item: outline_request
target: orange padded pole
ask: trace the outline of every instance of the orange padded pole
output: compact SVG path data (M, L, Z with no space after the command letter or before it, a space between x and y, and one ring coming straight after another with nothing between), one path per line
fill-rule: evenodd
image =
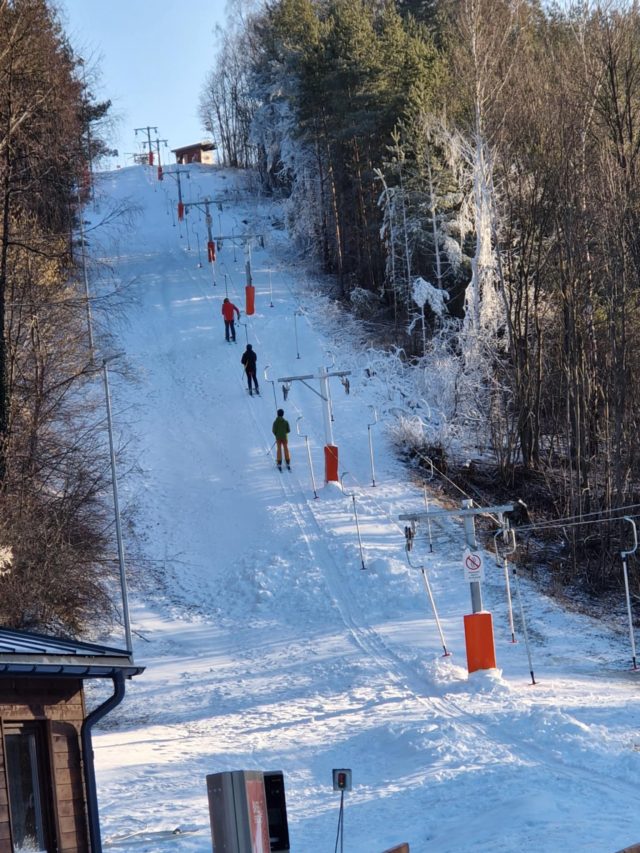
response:
M246 291L246 307L245 312L248 316L255 314L255 287L252 285L247 285L245 289Z
M325 482L339 481L338 470L338 447L334 445L327 445L324 447L325 461Z
M464 615L464 623L468 673L480 670L491 669L496 667L493 627L491 613L483 611L481 612Z

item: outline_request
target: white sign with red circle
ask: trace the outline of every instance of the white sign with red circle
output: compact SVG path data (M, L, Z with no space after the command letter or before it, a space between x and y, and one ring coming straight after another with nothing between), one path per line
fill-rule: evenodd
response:
M484 563L482 553L468 549L463 552L463 566L466 580L470 582L476 582L484 580Z

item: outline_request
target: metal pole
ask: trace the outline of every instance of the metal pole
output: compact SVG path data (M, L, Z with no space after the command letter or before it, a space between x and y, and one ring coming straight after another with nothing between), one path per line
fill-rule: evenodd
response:
M441 625L430 585L424 567L420 569L421 571L425 587L433 610L434 616L444 652L444 656L449 656L452 654L447 649Z
M198 268L202 268L201 252L200 245L199 235L197 231L194 226L194 233L196 237L198 250Z
M331 391L329 383L327 383L327 393L329 413L331 422L334 422L333 408L331 395ZM332 351L327 352L331 357L331 365L327 366L327 371L331 370L331 368L335 367L335 357Z
M80 207L80 224L81 246L82 264L85 294L88 332L90 353L90 357L92 364L94 361L94 343L92 327L92 320L87 267L86 260L86 249L84 229L84 215L80 197L78 196Z
M325 431L325 444L332 447L334 444L332 429L331 418L328 374L325 368L322 365L319 369L320 390L323 407L323 415Z
M372 485L374 488L376 484L375 480L374 459L371 427L378 423L378 419L377 415L377 411L374 407L373 411L374 413L374 422L368 423L367 427L368 429L368 434L369 450L371 470L372 481Z
M299 416L296 421L296 430L299 435L305 438L308 460L312 484L314 496L316 500L318 497L315 480L311 455L308 435L300 433L299 427L299 423L303 416Z
M507 552L502 554L503 567L505 578L506 589L508 608L508 614L511 637L511 642L516 643L511 594L509 578ZM497 532L494 538L494 542L496 549L496 555L498 556L497 536L502 535L506 543L508 536L508 522L505 522L504 513L498 513L499 522L502 529Z
M464 514L463 519L466 543L471 550L476 551L478 547L475 534L475 522L473 514ZM477 613L483 610L481 587L479 581L470 581L470 589L472 608L472 613ZM474 502L470 499L466 499L461 502L462 509L472 508Z
M270 307L272 308L274 307L273 300L272 277L272 272L270 268L269 270L269 277L270 299Z
M636 552L638 543L636 526L634 520L625 515L624 520L630 523L632 527L634 539L634 545L631 551L621 551L621 555L623 566L623 571L627 611L629 627L629 631L632 653L633 670L637 670L636 650L633 623L633 619L629 586L627 564L627 557Z
M512 570L516 586L516 590L518 598L525 644L528 659L530 675L532 680L532 685L536 684L533 668L528 634L525 616L520 589L519 580L515 563L514 562Z
M430 553L434 553L433 552L432 531L430 518L427 514L427 524ZM425 506L428 514L429 511L429 500L427 496L427 486L425 482L423 485Z
M123 620L125 631L126 649L130 654L132 650L131 629L130 624L123 544L119 506L116 470L116 464L113 435L112 417L107 363L120 355L117 354L102 360L109 441L113 496L118 554L123 610Z
M343 479L348 472L343 472L340 479L342 489L344 495L352 498L354 514L361 561L361 569L366 570L363 554L363 549L358 517L355 492L351 493L344 492Z
M94 190L93 173L92 150L91 127L91 123L88 119L86 122L87 136L87 156L88 164L89 186L89 197L92 202L94 201ZM86 79L86 71L85 60L79 57L78 62L82 67L83 85L83 113L85 104L88 102L88 95Z
M434 597L432 591L424 566L419 566L421 571L425 587L433 612L444 653L444 656L450 656L451 652L448 651L436 606ZM405 552L408 564L412 568L419 568L412 564L409 554L410 552L410 544L408 541L405 547Z
M225 294L228 298L228 277L227 273L224 273L225 289Z
M210 199L208 197L204 199L206 213L205 214L205 219L207 227L208 239L208 246L207 250L209 259L211 262L212 275L213 279L213 285L216 286L215 260L212 262L209 253L209 246L213 241L213 237L211 228L212 220L209 210Z
M294 311L294 325L295 337L296 345L297 359L300 359L299 346L298 340L297 321L298 311Z
M427 494L427 483L432 481L434 478L434 468L432 459L429 457L420 457L425 461L429 463L430 467L430 473L423 484L425 506L427 510L427 523L430 552L433 552L432 532L431 521L429 513L429 500Z
M272 385L272 389L274 398L274 404L276 412L277 412L278 407L276 390L275 389L275 384L276 384L274 380L269 379L267 372L270 366L271 365L267 364L264 369L264 379Z

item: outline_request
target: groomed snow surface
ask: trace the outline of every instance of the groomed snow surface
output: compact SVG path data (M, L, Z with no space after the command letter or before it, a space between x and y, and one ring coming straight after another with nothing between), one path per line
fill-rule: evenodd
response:
M250 196L241 174L194 165L181 169L184 202L210 197L213 235L264 234L264 245L250 241L256 312L245 316L245 248L224 239L215 266L206 262L207 229L202 208L194 205L183 223L176 222L177 182L142 166L99 175L92 218L98 222L112 203L129 199L143 210L132 227L92 231L92 249L100 263L90 285L97 297L118 279L129 295L126 318L113 321L112 331L136 379L132 384L110 373L116 431L136 463L120 484L121 502L135 509L145 560L129 587L135 658L147 671L128 683L124 702L103 721L93 737L104 848L125 851L211 851L206 775L224 770L282 770L285 780L291 849L295 853L330 853L336 849L340 796L332 787L332 768L352 768L354 789L345 795L342 846L349 853L378 853L405 840L413 853L548 851L616 851L640 839L639 675L630 671L631 653L623 599L610 624L566 612L525 580L521 585L537 685L532 685L520 621L516 613L517 644L511 642L503 569L487 554L483 598L494 619L497 669L467 674L463 616L471 611L470 588L462 570L463 530L458 518L432 525L432 553L425 524L420 526L409 567L400 513L425 510L424 493L394 455L387 431L400 401L367 368L367 352L352 345L344 312L286 258L279 210ZM266 365L270 378L316 374L321 366L351 371L348 396L337 377L331 380L334 436L344 483L324 485L325 428L318 380L292 383L286 403L280 386L263 378ZM277 472L271 448L276 401L291 424L292 471ZM257 353L261 397L249 397L239 360L248 340ZM244 313L235 344L225 342L220 308L225 291ZM446 658L419 566L425 566L450 656ZM375 466L372 486L368 425L375 421L374 408L380 419L371 429ZM318 497L314 495L304 435L308 436ZM104 686L90 689L91 706L104 699ZM359 550L353 495L362 542Z

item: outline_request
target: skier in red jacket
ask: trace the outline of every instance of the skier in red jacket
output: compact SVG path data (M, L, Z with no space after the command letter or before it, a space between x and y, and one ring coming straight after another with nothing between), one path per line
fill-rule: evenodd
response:
M237 315L239 321L240 317L240 311L226 296L223 301L221 312L223 316L225 325L225 338L228 343L231 339L234 343L236 340L234 320L234 311Z

